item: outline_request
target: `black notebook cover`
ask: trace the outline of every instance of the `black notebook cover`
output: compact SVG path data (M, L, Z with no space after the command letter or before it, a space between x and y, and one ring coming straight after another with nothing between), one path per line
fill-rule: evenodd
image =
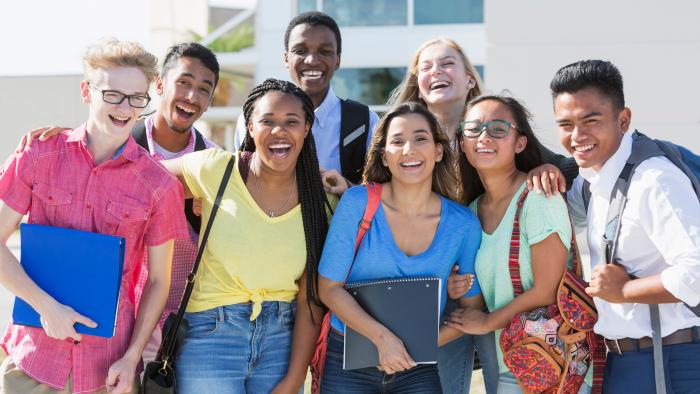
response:
M441 278L407 278L380 280L347 285L346 289L366 312L402 340L409 354L419 364L437 363L440 300L441 296ZM347 326L344 341L344 369L348 370L378 366L378 350L371 341Z

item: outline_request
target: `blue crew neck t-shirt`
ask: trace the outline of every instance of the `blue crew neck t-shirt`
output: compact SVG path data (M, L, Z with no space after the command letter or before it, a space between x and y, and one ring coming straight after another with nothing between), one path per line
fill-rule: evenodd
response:
M416 256L408 256L400 250L395 241L381 204L377 210L370 227L362 240L357 252L356 259L348 278L347 284L377 279L417 277L429 276L442 278L441 314L445 304L447 280L454 264L459 264L459 273L468 273L475 274L474 263L481 239L481 227L478 219L468 208L441 196L441 210L439 222L431 244L426 250ZM346 190L334 213L321 258L319 272L324 278L343 283L353 260L355 242L359 223L362 219L367 201L367 191L363 185ZM333 328L344 333L344 323L333 314L331 322ZM464 297L470 297L481 293L476 277L473 286Z

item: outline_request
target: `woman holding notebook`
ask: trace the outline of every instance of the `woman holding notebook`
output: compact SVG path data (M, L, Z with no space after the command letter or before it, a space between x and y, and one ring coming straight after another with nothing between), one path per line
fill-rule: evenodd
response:
M453 186L457 181L449 140L440 128L434 116L419 103L408 102L391 109L380 122L372 141L363 178L364 184L375 183L380 191L380 204L355 254L355 243L358 227L368 202L368 189L364 186L349 189L340 201L331 224L319 268L319 292L322 300L333 313L324 375L320 390L325 393L396 392L410 386L415 394L442 392L436 364L416 364L398 337L363 310L343 286L346 279L348 284L385 278L437 277L445 281L456 261L463 273L474 273L473 264L481 235L479 222L469 210L450 199L457 199ZM354 370L343 370L343 336L347 325L367 338L376 346L379 354L379 366ZM479 287L475 284L461 301L461 305L480 309L482 304ZM459 331L445 326L441 328L438 343L443 344L461 335ZM446 295L442 289L442 307ZM401 304L400 308L412 308Z

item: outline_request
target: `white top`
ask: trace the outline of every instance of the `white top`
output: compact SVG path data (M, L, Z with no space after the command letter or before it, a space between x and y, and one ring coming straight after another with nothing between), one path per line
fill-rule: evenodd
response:
M322 103L315 110L315 119L312 128L312 133L314 137L316 146L319 166L327 170L334 169L341 173L340 153L339 146L340 138L341 116L341 109L340 100L335 94L330 86L328 92ZM234 140L234 147L238 150L245 136L246 128L245 121L242 113L238 118ZM369 131L367 138L367 147L369 148L373 134L379 120L377 114L370 110L369 115L370 124Z
M621 220L621 225L616 257L629 273L638 277L645 277L661 273L662 284L675 297L693 306L700 302L700 206L690 181L681 170L664 157L655 157L642 162L635 170L627 195L628 199ZM632 142L631 133L626 133L617 152L606 162L600 171L582 168L567 196L574 220L578 224L588 223L587 232L592 268L599 264L605 264L605 252L602 242L612 189L631 152ZM651 337L649 309L646 304L613 304L594 297L600 318L593 330L610 339ZM682 303L660 305L661 326L662 336L666 336L680 329L700 325L700 319ZM591 197L587 217L583 204L582 193L583 177L590 182Z

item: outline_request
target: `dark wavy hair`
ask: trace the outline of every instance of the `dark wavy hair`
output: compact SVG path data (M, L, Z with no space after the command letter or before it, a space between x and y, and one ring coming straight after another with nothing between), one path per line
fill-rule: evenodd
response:
M459 200L459 191L454 188L458 184L458 180L454 165L455 155L451 147L449 138L441 129L435 117L428 109L418 102L410 101L393 106L381 119L374 134L368 154L363 176L363 183L374 182L381 183L390 182L392 175L382 162L382 156L386 146L388 129L393 119L402 115L413 114L421 115L428 123L433 140L436 145L441 145L443 149L442 161L435 163L432 179L432 191L453 200Z
M483 95L475 98L467 104L467 112L480 103L486 101L496 101L508 108L516 124L515 132L527 138L527 144L523 151L515 155L515 165L518 170L526 173L544 163L539 147L541 145L533 131L530 124L531 115L524 105L514 98L506 95ZM466 158L466 154L462 153L459 159L459 169L463 192L462 201L466 206L486 191L476 169L470 164ZM460 143L464 137L460 131L457 136Z
M323 307L318 292L318 267L322 250L329 227L327 207L329 206L324 190L321 179L314 138L312 133L308 132L296 163L296 173L298 196L301 207L306 246L306 263L307 295L309 309L312 303ZM310 130L314 120L314 107L310 97L301 89L291 82L274 79L268 79L252 89L243 106L243 112L246 124L249 124L257 100L270 92L278 92L292 96L301 103L305 114L305 120ZM250 133L247 129L240 150L243 152L255 152L256 146Z

